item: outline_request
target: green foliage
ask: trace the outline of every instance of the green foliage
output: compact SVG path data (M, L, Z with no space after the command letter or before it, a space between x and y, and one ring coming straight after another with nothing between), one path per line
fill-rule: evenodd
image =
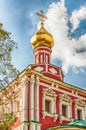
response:
M11 34L3 29L3 26L0 22L0 109L1 107L0 112L0 130L11 130L11 128L15 122L16 120L16 118L13 112L8 112L10 113L5 112L5 109L8 109L6 105L10 99L13 94L9 97L9 95L5 97L7 98L3 98L3 95L5 95L6 91L2 91L4 90L3 88L7 86L11 80L12 81L17 76L19 72L11 63L11 53L15 47L16 48L17 48L17 44L11 39ZM6 108L2 109L4 105L4 107Z
M10 114L6 113L0 112L0 130L11 130L11 128L15 122L16 120L15 115L12 113L8 113Z
M3 29L3 26L0 22L0 89L2 87L6 87L10 81L11 81L17 76L19 72L11 63L11 57L12 59L11 54L11 53L15 47L16 48L17 48L17 44L11 39L11 34Z

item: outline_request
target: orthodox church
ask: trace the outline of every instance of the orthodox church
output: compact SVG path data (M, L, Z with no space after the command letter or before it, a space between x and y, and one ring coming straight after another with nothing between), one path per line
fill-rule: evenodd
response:
M46 18L43 13L44 12L39 12L37 13L41 18L41 22L40 29L32 36L31 41L33 49L34 57L34 64L29 65L24 71L20 73L18 77L13 81L3 90L7 92L6 94L1 94L0 92L0 96L2 95L3 99L5 98L9 98L8 102L4 106L0 106L0 111L2 108L7 112L11 112L17 113L16 115L17 119L13 127L12 126L12 130L82 130L86 129L86 90L77 87L67 83L64 80L64 75L61 68L52 64L51 63L51 59L52 47L54 46L53 37L45 28L44 25L44 19ZM11 99L8 97L12 96L12 98Z

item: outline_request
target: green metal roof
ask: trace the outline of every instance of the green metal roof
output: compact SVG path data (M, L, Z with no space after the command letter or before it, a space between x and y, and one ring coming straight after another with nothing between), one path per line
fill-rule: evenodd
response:
M72 122L68 124L63 125L65 126L78 126L86 128L86 120L77 120L74 122Z
M52 130L62 128L71 127L82 128L86 128L86 120L75 120L77 121L73 122L59 126L57 126L47 129L48 130Z
M68 124L62 125L65 126L75 126L79 127L86 128L86 120L78 120L74 122L72 122Z

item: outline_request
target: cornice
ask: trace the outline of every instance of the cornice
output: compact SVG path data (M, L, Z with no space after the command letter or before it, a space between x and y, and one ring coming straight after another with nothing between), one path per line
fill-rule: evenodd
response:
M27 75L27 77L29 73L30 75L33 74L38 75L40 78L41 80L41 78L45 80L45 81L49 81L50 83L54 83L53 82L57 84L63 86L61 87L66 88L70 90L73 90L86 95L86 90L81 88L79 88L76 86L69 84L65 82L60 81L46 76L42 73L39 72L35 70L28 70L28 67L36 65L34 64L35 65L30 65L18 75L16 79L15 79L5 88L2 90L8 89L8 88L13 86L20 80L21 80L24 75Z

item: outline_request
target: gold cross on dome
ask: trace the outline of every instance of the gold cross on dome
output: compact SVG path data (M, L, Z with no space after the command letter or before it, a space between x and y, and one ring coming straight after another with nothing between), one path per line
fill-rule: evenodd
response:
M36 13L40 18L41 24L43 25L46 18L47 20L47 17L45 16L43 11L41 9L40 11Z

